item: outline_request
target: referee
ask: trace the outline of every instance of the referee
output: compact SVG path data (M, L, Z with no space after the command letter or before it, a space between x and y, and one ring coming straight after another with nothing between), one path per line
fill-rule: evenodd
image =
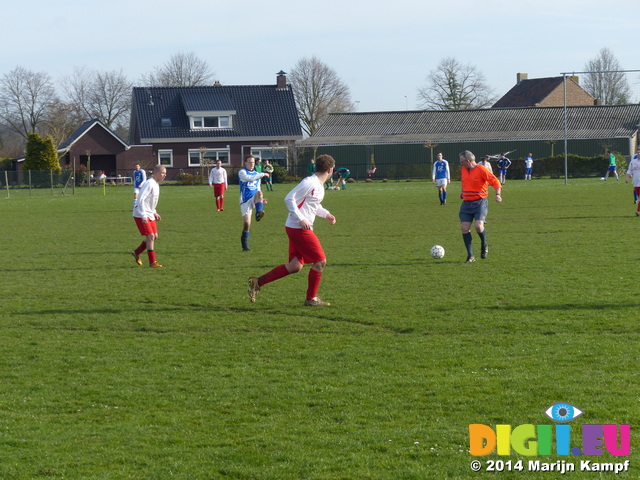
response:
M478 165L474 155L471 151L465 150L459 154L461 170L462 188L461 197L463 201L461 205L459 215L462 235L467 252L467 258L465 263L475 262L472 247L471 223L474 222L475 228L481 240L481 258L485 259L488 255L488 246L486 238L485 222L488 210L488 186L491 185L495 190L497 203L502 202L501 192L502 186L499 180L487 169Z

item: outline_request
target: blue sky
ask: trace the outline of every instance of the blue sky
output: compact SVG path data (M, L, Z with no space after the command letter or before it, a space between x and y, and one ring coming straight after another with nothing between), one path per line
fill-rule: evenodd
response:
M618 0L614 2L561 0L531 2L492 0L453 0L446 2L406 0L327 0L320 2L237 0L228 3L208 0L113 0L97 3L76 0L38 1L3 5L3 26L0 30L0 76L20 66L30 70L49 73L55 82L72 73L75 66L108 71L121 70L134 82L179 52L193 52L210 65L218 80L227 85L272 84L278 71L288 72L300 58L314 55L335 70L350 89L360 111L417 109L417 89L425 84L427 76L445 56L473 65L485 75L488 83L500 97L514 85L517 72L529 73L529 78L556 76L563 72L580 71L604 47L610 48L624 69L639 69L640 3L636 0ZM640 85L632 85L633 92L640 92Z

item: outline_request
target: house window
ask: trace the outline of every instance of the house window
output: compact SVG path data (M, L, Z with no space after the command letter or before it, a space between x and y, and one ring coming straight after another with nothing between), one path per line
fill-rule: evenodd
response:
M271 146L267 147L251 147L251 153L254 157L259 158L263 161L268 159L271 164L278 164L288 169L289 168L288 161L288 148L285 146Z
M172 125L171 119L169 118L162 118L161 121L161 126L164 127L171 127Z
M173 154L172 150L158 150L158 164L168 167L172 167L173 165Z
M203 151L196 149L192 150L189 150L189 166L192 167L201 165L201 159L204 166L213 166L219 159L224 166L229 164L230 153L228 149L207 149Z
M227 128L231 128L231 116L204 116L202 117L191 117L192 129L210 129Z

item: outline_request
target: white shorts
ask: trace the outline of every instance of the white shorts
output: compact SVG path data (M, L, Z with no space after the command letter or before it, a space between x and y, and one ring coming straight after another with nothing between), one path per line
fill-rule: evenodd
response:
M136 195L140 193L140 189L141 188L138 187L134 188L134 194L136 194Z
M256 197L255 195L247 201L243 203L240 204L241 216L243 217L248 214L252 214L255 203L255 199Z
M435 185L438 187L446 187L448 182L446 178L435 179Z

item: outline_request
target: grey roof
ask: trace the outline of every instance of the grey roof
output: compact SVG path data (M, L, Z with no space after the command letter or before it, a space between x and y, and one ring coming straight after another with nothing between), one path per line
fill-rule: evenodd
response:
M114 132L102 122L96 118L84 122L64 141L58 146L58 151L64 151L68 149L76 142L96 125L100 126L110 134L128 150L129 145Z
M315 134L300 143L304 146L419 143L432 142L449 143L481 141L552 140L564 138L564 107L533 107L529 108L501 108L449 111L405 111L331 114ZM574 139L607 138L630 138L637 132L640 119L640 105L623 105L619 106L599 106L567 107L567 138Z
M195 139L215 141L249 139L302 139L302 132L293 94L291 88L279 89L274 85L257 85L255 86L212 86L190 87L134 87L133 92L132 128L138 135L141 142L191 140ZM187 112L206 112L221 111L235 112L231 129L199 130L191 129ZM171 119L171 126L162 126L162 118Z

